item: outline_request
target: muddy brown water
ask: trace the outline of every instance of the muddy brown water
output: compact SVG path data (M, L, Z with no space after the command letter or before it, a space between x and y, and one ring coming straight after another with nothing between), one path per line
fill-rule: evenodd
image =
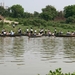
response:
M65 38L61 37L62 38L58 37L48 37L30 38L29 40L29 38L25 36L23 37L0 37L0 74L3 75L38 75L36 74L44 75L49 74L47 73L51 70L54 70L58 68L62 68L62 72L66 73L69 72L74 72L75 70L75 38L73 37L69 37Z

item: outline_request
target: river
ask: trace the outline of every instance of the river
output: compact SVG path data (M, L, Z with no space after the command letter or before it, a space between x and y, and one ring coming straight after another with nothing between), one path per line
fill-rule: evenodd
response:
M0 74L3 75L38 75L36 74L44 75L48 74L50 70L54 70L53 71L58 68L62 68L62 72L66 73L70 72L74 72L75 70L75 38L73 37L64 37L66 38L60 37L45 37L33 38L29 38L25 36L21 37L0 37Z

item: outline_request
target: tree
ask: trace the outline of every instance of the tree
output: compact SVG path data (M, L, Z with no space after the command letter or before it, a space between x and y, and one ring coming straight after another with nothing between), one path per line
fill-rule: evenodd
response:
M33 18L33 14L32 13L24 12L23 17L24 18Z
M34 17L39 17L39 13L36 11L34 11Z
M0 15L3 15L4 17L5 10L3 6L0 6Z
M65 21L67 19L65 19L63 11L59 11L58 10L57 15L54 19L54 21Z
M69 17L66 19L66 23L75 23L75 18L73 17Z
M50 5L47 5L49 6L45 6L47 7L42 9L42 14L41 12L40 17L48 21L49 20L53 20L57 14L57 12L55 8L56 7L54 7Z
M75 5L70 5L65 7L64 8L64 14L66 18L71 17L75 15Z
M10 9L12 17L16 18L23 17L24 9L22 6L17 4L18 5L13 5Z

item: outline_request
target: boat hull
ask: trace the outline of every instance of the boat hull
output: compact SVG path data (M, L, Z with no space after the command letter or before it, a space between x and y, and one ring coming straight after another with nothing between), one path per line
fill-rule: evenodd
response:
M54 35L57 37L75 37L75 35Z

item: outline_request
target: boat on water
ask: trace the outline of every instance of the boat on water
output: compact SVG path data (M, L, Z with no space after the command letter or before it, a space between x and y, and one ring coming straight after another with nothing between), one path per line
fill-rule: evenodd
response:
M57 37L75 37L75 35L67 35L63 34L65 35L54 35Z
M31 38L35 38L42 37L42 35L32 35L27 37Z
M22 35L0 35L0 37L13 37L20 36Z
M24 36L28 36L25 34L15 34L13 35L0 35L0 37L17 37Z

